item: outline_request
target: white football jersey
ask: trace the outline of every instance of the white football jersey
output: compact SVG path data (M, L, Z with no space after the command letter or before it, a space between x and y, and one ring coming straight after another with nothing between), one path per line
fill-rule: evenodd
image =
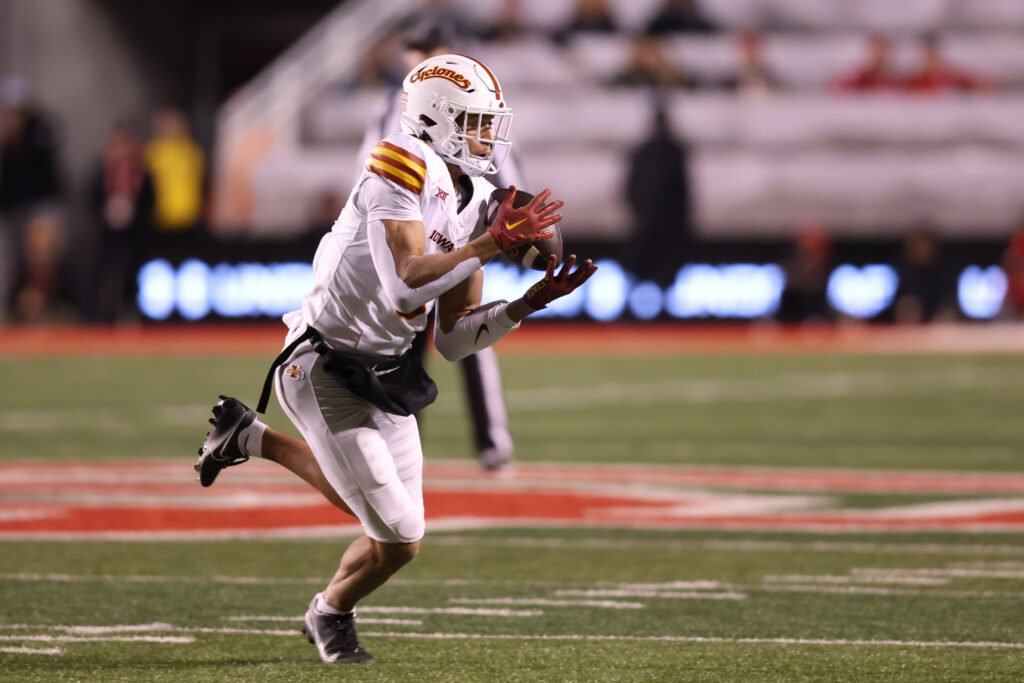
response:
M386 295L371 255L367 229L384 230L379 220L423 221L426 255L463 247L469 241L494 186L482 178L464 179L472 182L472 196L461 217L458 211L459 198L445 162L424 142L404 133L396 133L386 137L373 147L345 206L330 232L322 238L313 261L314 285L303 301L302 309L286 315L284 319L290 328L289 342L309 325L319 331L328 343L337 348L388 356L400 355L408 349L417 333L426 327L428 313L434 302L414 311L398 311Z

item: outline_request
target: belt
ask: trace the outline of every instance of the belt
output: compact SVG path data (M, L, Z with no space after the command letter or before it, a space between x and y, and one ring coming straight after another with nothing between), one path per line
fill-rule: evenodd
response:
M271 365L266 376L261 395L256 410L259 414L264 414L268 404L275 370L286 362L291 356L299 345L306 341L312 341L314 345L323 344L323 341L319 333L311 327L307 327L307 329L297 338L287 345L275 359Z

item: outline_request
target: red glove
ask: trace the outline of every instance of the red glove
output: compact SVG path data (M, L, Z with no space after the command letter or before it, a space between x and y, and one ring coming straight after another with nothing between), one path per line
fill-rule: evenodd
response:
M553 273L558 259L555 255L549 256L546 275L526 292L523 298L528 305L535 311L545 308L551 301L569 294L587 281L599 268L589 259L573 272L569 272L576 261L576 255L572 254L565 260L561 269L557 276Z
M526 242L548 239L554 236L549 233L541 233L542 230L560 221L563 216L553 213L563 206L564 202L558 200L545 205L544 203L550 195L550 190L546 189L536 195L530 203L523 207L514 208L514 201L517 192L515 186L510 186L505 200L499 205L494 219L488 230L501 250L506 252Z

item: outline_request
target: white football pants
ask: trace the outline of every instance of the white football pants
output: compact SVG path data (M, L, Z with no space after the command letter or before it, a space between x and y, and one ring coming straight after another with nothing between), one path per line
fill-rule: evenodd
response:
M423 455L415 417L389 414L351 393L323 370L323 361L307 341L298 346L290 359L275 371L275 384L279 403L311 448L327 480L358 518L368 536L378 541L392 543L407 543L419 540L424 535L425 527L422 487Z

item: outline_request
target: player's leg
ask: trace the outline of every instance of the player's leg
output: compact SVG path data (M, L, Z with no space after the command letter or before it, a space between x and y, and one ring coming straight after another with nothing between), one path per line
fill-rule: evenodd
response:
M417 554L424 529L421 483L422 458L415 419L388 415L372 408L372 426L362 426L335 432L332 440L337 447L331 462L317 456L328 481L339 482L341 496L357 514L367 534L347 549L332 580L324 592L324 600L337 610L348 611L360 600L383 583ZM404 479L399 473L400 466L411 472ZM392 450L404 446L406 450L396 453ZM407 479L416 482L413 487L407 486Z
M337 571L323 592L324 602L343 613L352 611L361 599L383 584L396 572L415 557L419 550L420 542L404 543L384 543L363 535L351 544L343 555Z
M277 376L278 399L283 409L306 439L324 478L362 522L365 534L346 549L337 571L323 593L314 597L306 616L306 629L325 662L372 661L372 657L362 649L355 634L353 608L360 599L381 585L396 571L415 556L424 530L422 499L411 496L398 472L398 465L390 450L389 439L402 446L395 432L417 434L415 418L395 418L354 396L323 371L321 359L303 344L289 362L300 367L303 372ZM411 442L416 446L409 458L404 458L401 466L421 472L422 458L417 435Z
M220 471L227 467L240 464L251 457L259 457L276 462L288 469L318 490L331 503L348 514L353 514L324 476L307 442L274 430L260 421L252 410L236 399L223 396L213 410L212 428L199 452L199 458L195 466L202 486L209 486L213 484Z
M347 513L354 516L352 511L326 479L308 444L302 440L267 427L263 435L261 452L263 458L278 463L304 480L316 489L335 506Z
M337 573L324 593L328 603L346 611L361 598L383 583L387 577L413 558L419 550L420 543L390 543L377 541L366 536L351 545L343 557ZM395 474L407 493L414 509L423 512L422 475L422 448L415 418L389 415L378 412L375 418L377 432L387 445L395 470Z
M461 365L467 400L472 418L475 444L481 465L488 470L501 469L511 459L513 447L504 400L500 370L495 351L488 347L462 360Z

